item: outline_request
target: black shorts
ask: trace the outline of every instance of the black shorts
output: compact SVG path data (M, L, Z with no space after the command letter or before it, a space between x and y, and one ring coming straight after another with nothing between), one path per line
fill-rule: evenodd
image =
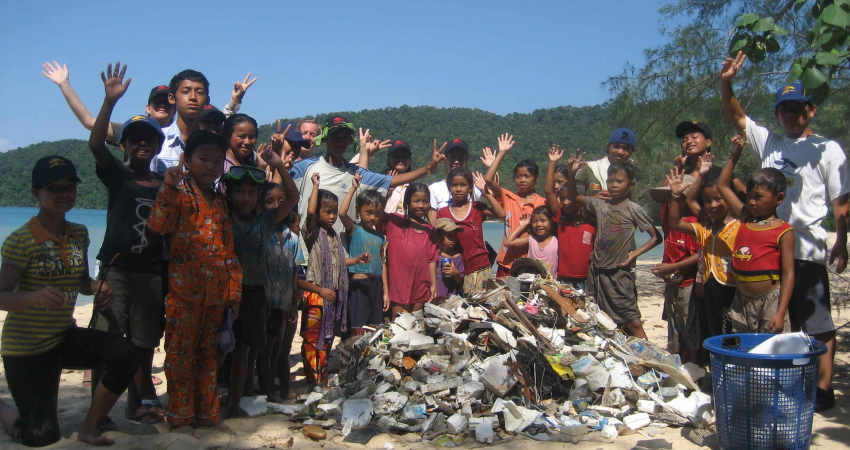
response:
M67 331L64 338L56 347L42 354L29 356L5 356L3 360L9 389L20 414L20 418L15 422L12 437L14 441L27 446L40 447L55 443L61 438L57 413L57 400L62 369L85 369L106 368L100 383L116 396L122 394L132 380L137 369L136 349L130 340L118 335L92 329L75 327Z
M349 328L361 328L365 325L377 326L383 323L383 284L381 276L372 276L367 279L356 279L350 278L349 283L347 309Z
M810 335L814 335L834 331L835 327L831 314L829 280L826 266L815 262L803 260L795 260L794 265L795 282L788 309L792 331L797 331L801 330Z
M265 289L263 286L251 286L243 285L242 298L239 308L239 315L233 326L234 335L237 343L241 343L249 346L260 347L266 344L266 327L269 311L266 300Z

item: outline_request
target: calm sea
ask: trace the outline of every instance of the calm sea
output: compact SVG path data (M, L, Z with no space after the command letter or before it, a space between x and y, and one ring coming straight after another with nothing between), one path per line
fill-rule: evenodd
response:
M96 256L102 244L106 221L106 210L91 210L75 209L68 213L67 220L85 225L88 229L91 242L89 249L89 266L90 272L93 277L97 275L97 263ZM0 207L0 242L4 241L9 234L25 223L38 212L38 208ZM493 248L498 250L504 231L504 225L494 222L486 222L484 226L484 238ZM658 246L640 258L660 258L662 253L662 246ZM638 247L646 242L649 236L645 233L639 233L637 237ZM78 305L84 305L91 302L91 296L79 296Z

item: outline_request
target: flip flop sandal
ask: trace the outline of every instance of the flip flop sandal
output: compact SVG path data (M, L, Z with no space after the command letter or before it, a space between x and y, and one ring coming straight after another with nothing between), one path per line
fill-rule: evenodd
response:
M127 420L135 421L144 424L150 425L162 422L163 420L162 416L153 410L147 410Z
M152 375L151 377L152 383L154 386L158 386L162 384L163 382L164 381L160 378Z

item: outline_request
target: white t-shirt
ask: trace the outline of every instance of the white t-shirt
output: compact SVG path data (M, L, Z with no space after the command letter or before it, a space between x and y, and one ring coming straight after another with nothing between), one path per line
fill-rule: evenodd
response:
M777 208L777 216L793 226L795 234L795 259L807 260L826 265L828 260L828 236L821 224L828 213L828 204L840 196L850 192L850 166L839 143L817 135L801 139L791 139L760 126L747 117L746 122L747 144L761 163L762 168L777 168L786 176L788 186L784 202Z
M185 145L182 139L182 134L177 124L176 119L168 127L161 129L165 137L159 154L154 157L151 162L151 170L163 176L168 168L178 165L180 158L184 151Z
M449 206L451 197L446 181L442 180L434 183L429 186L430 196L430 208L438 211L444 207ZM469 201L479 201L482 196L482 192L478 188L473 186L473 198Z

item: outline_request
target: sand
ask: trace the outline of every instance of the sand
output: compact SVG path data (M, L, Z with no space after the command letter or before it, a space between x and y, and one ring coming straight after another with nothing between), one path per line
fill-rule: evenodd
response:
M293 440L293 448L301 449L326 448L364 448L358 444L343 443L340 432L330 431L325 441L313 442L300 433L298 423L288 421L278 414L252 419L229 419L214 428L182 428L171 430L168 424L144 425L124 419L126 393L109 415L121 430L105 434L117 442L112 448L121 450L188 449L244 449L265 447L289 448L289 440ZM847 306L850 302L850 276L830 274L833 291L833 317L838 328L838 348L833 379L837 400L836 407L822 414L815 414L812 447L816 449L850 448L850 428L846 424L850 418L850 331ZM62 374L58 405L60 426L63 439L49 448L84 448L89 446L75 442L76 433L89 406L89 389L82 384L83 372L68 370ZM638 277L639 304L644 316L644 326L652 342L666 346L666 322L661 320L663 297L663 282L652 275L649 268L661 261L646 260L638 263ZM717 449L715 434L706 436L689 428L667 428L657 437L672 442L675 449L708 448L698 445L704 442ZM382 448L387 441L397 448L434 448L428 444L420 442L418 434L400 435L380 434L371 440L366 448ZM497 433L503 440L489 447L496 449L518 449L532 445L541 450L563 448L564 444L557 442L536 442L526 437ZM637 441L648 437L636 435L622 436L609 443L601 438L580 442L568 448L585 449L631 449ZM305 391L300 354L300 337L296 337L290 357L295 375L293 389L301 394ZM91 314L91 305L77 308L74 315L79 325L86 326ZM164 380L162 369L165 354L160 346L154 358L154 372ZM4 370L0 365L0 398L12 402L7 386ZM21 449L26 448L13 443L5 432L0 431L0 449ZM164 405L167 401L166 387L164 383L156 389ZM482 446L468 437L460 448L477 448ZM0 324L5 320L6 312L0 312Z

